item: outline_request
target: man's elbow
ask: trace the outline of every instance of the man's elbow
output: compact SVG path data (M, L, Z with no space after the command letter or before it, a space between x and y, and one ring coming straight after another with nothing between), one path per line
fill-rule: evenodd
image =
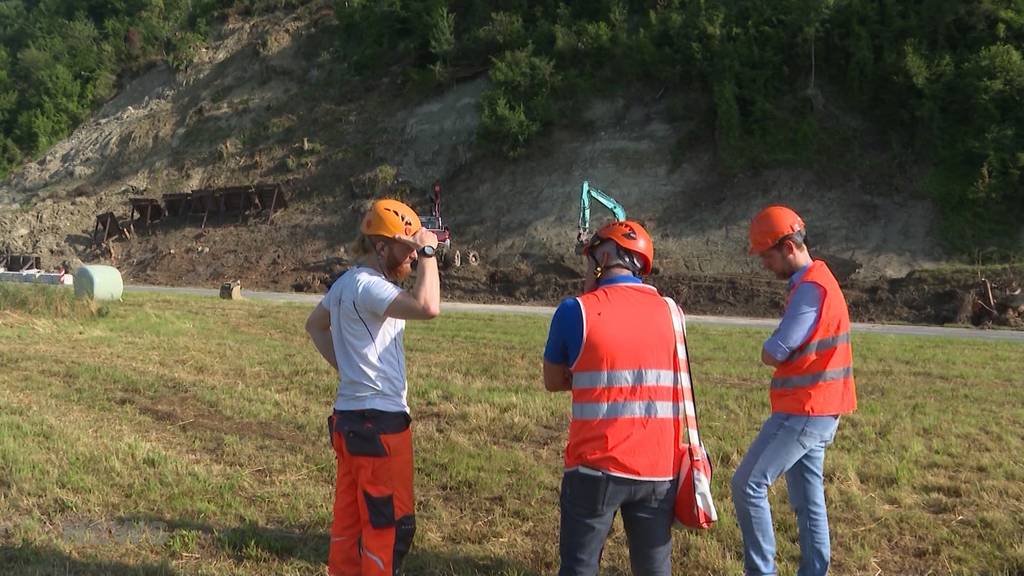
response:
M311 339L315 339L322 335L330 335L330 324L325 325L314 318L310 318L306 323L305 328L306 332Z
M545 362L543 377L544 388L549 392L561 392L572 390L571 380L566 367L552 365Z
M783 361L776 358L766 349L762 349L761 359L763 364L768 366L775 367L779 366Z
M440 305L429 304L422 307L421 310L423 319L428 320L434 319L440 315Z

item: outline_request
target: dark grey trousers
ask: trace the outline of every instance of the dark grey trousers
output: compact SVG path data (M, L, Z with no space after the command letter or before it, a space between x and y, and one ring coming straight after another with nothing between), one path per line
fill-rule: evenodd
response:
M605 542L616 512L621 511L629 548L632 571L635 576L671 576L671 533L676 486L676 481L648 481L627 479L593 471L570 470L564 474L561 488L560 567L559 576L596 576Z

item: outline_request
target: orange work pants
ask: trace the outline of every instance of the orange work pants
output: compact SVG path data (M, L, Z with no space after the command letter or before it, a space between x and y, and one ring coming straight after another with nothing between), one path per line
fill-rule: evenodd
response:
M337 459L336 489L328 561L328 573L332 576L397 576L404 557L410 549L415 531L412 438L408 414L373 410L337 411L329 419L332 443Z

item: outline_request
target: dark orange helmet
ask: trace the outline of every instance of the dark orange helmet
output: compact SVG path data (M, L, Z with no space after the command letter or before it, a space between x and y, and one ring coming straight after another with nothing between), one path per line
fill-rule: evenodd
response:
M790 235L805 230L805 223L798 214L790 208L779 205L772 205L762 210L752 219L749 230L749 255L759 254L773 247L781 240Z
M629 220L611 222L604 226L595 233L594 238L586 248L584 253L589 254L590 249L605 240L614 241L618 246L635 254L641 259L642 263L641 275L649 275L652 270L654 251L653 243L648 233L639 223Z

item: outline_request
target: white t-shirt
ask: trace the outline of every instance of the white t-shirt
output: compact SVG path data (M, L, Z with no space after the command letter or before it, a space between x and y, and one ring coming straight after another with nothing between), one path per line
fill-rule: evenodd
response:
M333 343L340 374L339 386L334 407L338 410L356 410L373 409L396 412L409 412L406 396L407 387L403 340L405 321L384 316L385 311L402 290L373 268L357 267L351 269L337 279L321 303L330 313Z

